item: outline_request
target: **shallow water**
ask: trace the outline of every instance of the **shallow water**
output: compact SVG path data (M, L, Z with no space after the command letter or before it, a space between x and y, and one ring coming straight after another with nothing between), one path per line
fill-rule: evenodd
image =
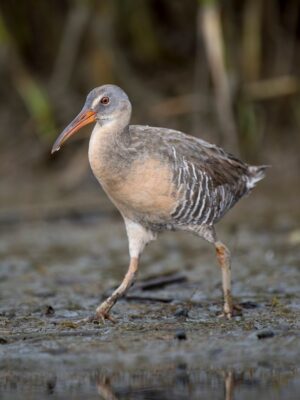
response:
M34 370L29 373L16 371L7 376L2 376L1 393L1 399L22 399L27 398L36 399L40 398L63 399L67 398L78 399L85 397L89 399L128 399L137 400L141 399L156 400L160 399L164 400L199 399L224 399L228 400L241 398L247 400L259 398L266 399L297 399L299 387L299 370L283 367L272 368L265 366L260 366L253 368L233 370L229 369L200 369L190 368L184 363L177 363L162 365L152 369L141 369L137 371L127 370L120 367L113 371L103 367L88 371L83 368L77 371L63 365L55 369L44 373L39 370Z

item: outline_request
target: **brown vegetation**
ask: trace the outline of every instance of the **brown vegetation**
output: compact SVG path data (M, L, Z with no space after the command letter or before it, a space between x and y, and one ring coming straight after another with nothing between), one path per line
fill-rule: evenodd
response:
M173 127L221 144L229 150L240 152L253 162L266 157L265 148L290 148L292 158L294 147L299 145L300 105L299 101L300 27L300 3L296 0L247 0L242 2L238 0L158 1L115 0L109 1L79 0L75 1L57 0L51 2L30 0L23 2L5 0L0 3L0 76L1 168L3 175L12 170L12 165L22 167L25 159L27 167L44 165L53 139L80 108L87 93L91 88L106 83L118 83L129 95L134 104L134 122Z

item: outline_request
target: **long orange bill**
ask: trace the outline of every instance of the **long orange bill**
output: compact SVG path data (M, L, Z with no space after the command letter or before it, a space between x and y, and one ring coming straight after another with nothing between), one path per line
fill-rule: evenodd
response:
M60 149L60 148L64 143L70 137L79 130L79 129L88 124L96 121L95 115L97 114L94 111L84 108L83 109L75 118L63 131L56 140L52 148L51 154L52 154Z

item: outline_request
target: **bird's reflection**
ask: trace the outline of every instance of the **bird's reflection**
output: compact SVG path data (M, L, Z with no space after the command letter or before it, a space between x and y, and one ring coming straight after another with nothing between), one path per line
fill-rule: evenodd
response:
M174 389L178 392L183 393L185 392L188 398L192 397L193 391L197 387L197 382L192 383L189 374L189 370L185 364L178 364L171 374L174 378L170 380L170 386L165 386L160 383L157 384L156 388L153 384L144 386L133 390L126 388L126 395L129 395L132 400L136 398L140 399L141 394L146 395L147 393L147 398L155 399L168 400L173 398ZM111 382L111 378L105 374L99 374L96 383L97 390L101 400L120 400L124 397L124 393L116 393ZM224 400L233 400L235 376L232 370L222 370L212 374L220 378L221 378L220 387L221 392L224 387ZM145 385L145 376L141 378L141 379ZM167 371L168 375L171 371Z
M234 385L234 375L232 371L227 371L226 370L224 379L225 393L225 400L231 400L233 399Z
M117 399L119 398L114 395L110 381L110 378L106 376L102 376L98 377L96 385L97 385L97 389L98 393L99 394L101 399L106 400L119 400Z

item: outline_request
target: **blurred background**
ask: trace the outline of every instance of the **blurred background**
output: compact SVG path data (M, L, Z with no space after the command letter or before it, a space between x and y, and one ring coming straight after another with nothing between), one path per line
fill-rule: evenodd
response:
M133 123L171 127L219 144L251 163L273 164L266 184L282 182L286 187L285 193L292 192L299 174L300 82L300 2L296 0L192 0L184 2L180 0L112 0L108 1L80 0L26 1L2 0L0 7L0 165L1 189L0 202L3 218L16 218L16 209L23 209L23 217L29 205L42 206L66 199L66 204L82 195L79 204L91 206L94 192L99 197L98 185L91 175L87 160L88 128L52 158L49 153L54 140L81 108L87 94L92 88L108 83L120 85L128 94L133 104Z

